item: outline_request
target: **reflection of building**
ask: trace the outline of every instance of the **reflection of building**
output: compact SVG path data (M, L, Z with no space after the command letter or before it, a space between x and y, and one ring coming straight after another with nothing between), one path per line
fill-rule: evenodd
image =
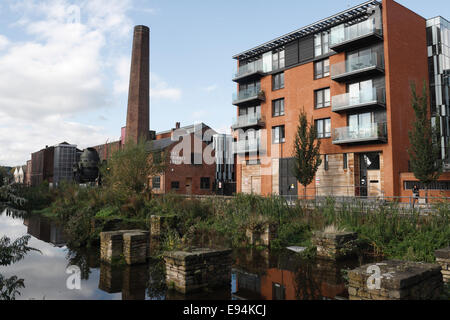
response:
M294 141L300 110L306 110L308 120L313 118L321 144L322 163L313 182L308 188L307 195L366 196L391 196L410 195L409 184L401 175L409 171L407 150L409 145L408 131L414 118L411 102L410 82L415 81L419 93L424 80L428 81L430 67L435 108L444 106L448 97L443 92L446 87L441 86L444 70L448 68L448 24L442 17L428 21L392 0L366 2L236 55L238 70L233 80L238 84L238 91L233 100L239 119L233 127L237 141L237 192L263 194L300 195L304 192L289 169L292 164ZM450 174L440 178L445 182L434 187L450 191ZM443 132L448 132L446 117L441 120ZM446 116L450 111L441 109L440 116ZM427 57L427 31L429 35L429 51Z
M117 293L122 292L122 300L146 300L146 292L149 275L148 264L132 266L113 266L102 263L100 267L100 276L99 289L108 293Z
M57 247L61 247L65 245L65 237L63 231L63 226L59 225L54 222L48 220L37 216L31 216L24 219L24 225L27 226L27 233L32 236L44 242L51 243Z
M342 269L356 266L359 261L338 262L317 260L313 261L302 260L296 255L289 253L288 255L272 256L266 265L257 269L255 266L257 260L241 259L234 266L233 271L236 275L236 292L232 293L235 299L264 300L309 300L334 299L339 296L345 297L347 292L341 272Z

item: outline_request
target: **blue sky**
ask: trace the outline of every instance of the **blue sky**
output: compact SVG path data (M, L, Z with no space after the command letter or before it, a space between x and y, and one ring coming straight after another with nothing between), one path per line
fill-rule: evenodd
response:
M77 144L81 148L119 139L121 126L125 126L129 69L133 25L144 24L151 28L151 96L150 125L153 130L160 131L172 128L178 120L184 126L201 120L220 132L228 131L236 111L230 100L235 87L231 79L236 66L233 55L363 2L351 0L286 1L242 0L215 1L197 0L188 1L174 0L1 0L0 8L0 165L20 165L30 158L30 153L49 145L65 141ZM401 0L400 3L426 18L441 15L450 19L450 3L445 0L432 0L427 2L416 0ZM80 14L77 21L77 7Z

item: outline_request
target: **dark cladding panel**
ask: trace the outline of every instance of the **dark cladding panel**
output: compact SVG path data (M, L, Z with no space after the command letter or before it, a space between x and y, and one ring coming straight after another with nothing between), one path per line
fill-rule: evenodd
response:
M300 58L300 62L305 62L313 59L314 57L314 38L313 36L310 36L300 39L299 50L300 50L299 54Z
M292 66L299 63L299 41L297 40L295 41L290 43L286 45L285 49L286 55L286 59L285 63L286 67Z

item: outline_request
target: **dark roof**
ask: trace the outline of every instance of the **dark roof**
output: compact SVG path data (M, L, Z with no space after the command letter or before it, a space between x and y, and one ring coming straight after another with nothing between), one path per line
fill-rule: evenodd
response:
M252 57L269 51L279 47L297 39L302 38L308 35L316 33L320 31L325 30L350 20L366 15L369 6L381 4L380 2L375 0L370 0L332 16L287 34L246 51L233 56L234 59L240 60Z
M163 150L175 143L178 141L173 141L171 137L168 137L170 138L166 138L157 140L152 140L147 142L147 146L146 147L148 152L154 151Z

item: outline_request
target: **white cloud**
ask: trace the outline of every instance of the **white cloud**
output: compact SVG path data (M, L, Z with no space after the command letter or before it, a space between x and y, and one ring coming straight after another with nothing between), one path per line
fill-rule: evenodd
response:
M72 116L81 113L89 114L89 112L110 106L111 100L108 96L108 80L106 74L114 58L115 45L128 38L132 23L126 14L131 2L127 0L92 0L80 1L79 20L72 4L66 0L55 0L37 1L10 1L10 9L14 12L22 14L14 27L22 29L28 40L18 42L0 35L0 143L2 152L0 152L0 165L14 165L23 163L30 157L30 153L38 150L43 147L64 141L79 144L81 148L106 141L106 134L100 133L102 129L68 121Z
M203 88L203 90L207 92L212 92L214 91L219 87L215 84L208 86Z

